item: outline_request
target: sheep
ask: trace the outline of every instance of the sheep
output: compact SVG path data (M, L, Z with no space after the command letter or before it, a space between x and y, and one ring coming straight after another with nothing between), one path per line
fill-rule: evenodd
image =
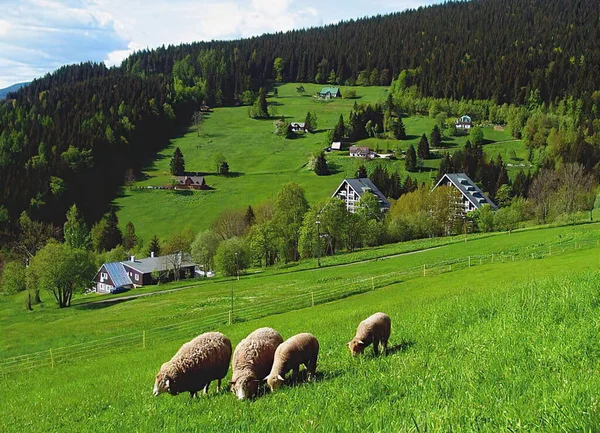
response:
M391 320L389 316L384 313L379 312L362 321L359 325L355 337L347 344L352 355L357 355L362 353L366 347L373 343L373 348L375 356L379 354L379 344L381 343L385 353L387 349L387 344L390 336L391 328Z
M271 370L273 364L275 352L278 346L283 343L283 339L277 331L271 328L265 327L256 330L250 334L238 344L233 355L232 370L231 389L240 400L251 398L257 395L260 380L266 376Z
M191 397L195 397L201 388L206 395L211 381L218 379L218 391L221 387L221 381L227 375L232 352L232 347L230 339L218 332L209 332L200 335L182 346L170 361L163 363L156 377L153 393L157 396L162 393L167 392L173 396L183 392L189 392Z
M308 371L309 379L315 376L319 347L319 342L312 334L306 333L301 333L290 338L280 345L275 352L273 365L270 373L265 379L271 391L275 391L281 386L284 381L284 376L291 370L293 370L292 377L296 377L299 372L300 365L303 364Z

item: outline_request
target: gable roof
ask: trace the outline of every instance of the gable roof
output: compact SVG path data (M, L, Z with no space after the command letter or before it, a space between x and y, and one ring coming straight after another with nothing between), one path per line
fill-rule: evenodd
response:
M127 272L123 266L120 262L110 262L103 265L103 266L110 277L116 289L117 288L133 284ZM101 271L102 267L101 267L97 274Z
M329 93L333 94L337 94L339 91L339 87L324 87L320 92L320 94L325 94L329 92Z
M205 181L203 176L188 175L184 175L182 176L178 176L176 177L178 181L180 184L184 184L188 178L191 180L193 184L204 185Z
M127 266L141 273L146 274L152 273L154 271L163 271L172 269L175 260L180 261L180 268L195 266L196 265L192 260L191 256L188 254L175 253L170 255L151 257L143 259L137 259L120 262L120 264Z
M464 173L447 173L440 179L433 189L437 188L441 184L445 184L444 180L446 179L460 191L462 195L470 201L477 209L486 204L490 205L492 209L497 210L498 206L490 200L476 184Z
M373 183L370 179L366 178L353 178L349 179L344 179L340 185L332 196L333 197L337 196L337 195L346 183L361 197L364 193L369 192L375 194L378 198L382 207L388 208L391 206L389 202L385 196L381 192Z

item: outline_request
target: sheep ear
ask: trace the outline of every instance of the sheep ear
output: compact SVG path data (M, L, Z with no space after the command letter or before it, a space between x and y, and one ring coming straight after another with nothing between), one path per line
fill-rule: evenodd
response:
M267 376L263 379L263 381L267 381L269 377L269 375Z
M351 342L349 342L345 344L348 346L350 346Z
M277 376L277 377L279 380L283 382L284 381L286 380L280 375Z
M357 343L361 345L362 345L366 344L361 340L358 340Z

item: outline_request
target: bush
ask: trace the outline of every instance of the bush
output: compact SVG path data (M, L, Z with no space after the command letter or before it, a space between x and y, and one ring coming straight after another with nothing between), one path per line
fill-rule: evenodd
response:
M23 263L16 261L13 261L6 263L2 276L1 283L1 290L5 293L14 293L21 292L26 290L26 282L25 278L26 268Z

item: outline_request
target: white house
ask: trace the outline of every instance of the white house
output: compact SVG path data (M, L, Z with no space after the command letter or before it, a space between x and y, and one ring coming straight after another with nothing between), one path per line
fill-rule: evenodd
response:
M360 206L359 204L360 198L366 194L373 194L378 198L381 212L389 211L390 204L386 198L374 184L367 178L355 178L351 179L344 179L331 197L337 197L345 202L348 211L353 213L357 211Z
M331 146L331 150L341 150L342 143L340 142L332 142Z
M473 126L471 116L470 118L468 115L464 115L455 121L455 127L458 129L469 130Z
M496 204L492 202L470 178L464 173L447 173L440 179L433 189L437 188L439 186L453 186L461 193L462 199L461 201L463 210L465 214L481 207L486 204L490 205L493 210L497 210L498 208Z
M351 146L349 149L349 153L350 157L357 157L369 159L373 159L375 157L375 153L368 147Z

